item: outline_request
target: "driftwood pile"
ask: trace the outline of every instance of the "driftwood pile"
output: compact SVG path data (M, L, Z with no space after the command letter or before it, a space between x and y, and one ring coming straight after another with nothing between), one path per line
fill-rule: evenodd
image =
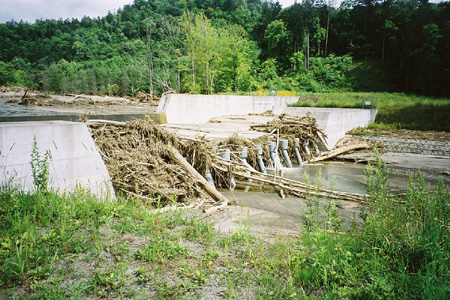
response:
M201 185L204 184L180 163L179 157L186 157L189 165L204 176L206 169L210 167L212 159L210 146L207 142L200 140L181 140L156 124L151 119L122 123L118 122L98 123L90 123L90 129L95 142L109 171L115 189L131 197L135 197L145 200L158 202L162 205L176 201L181 202L188 202L195 198L203 197L207 200L220 201L220 199L215 200L205 192Z
M149 103L152 105L158 106L160 98L156 96L152 96L149 94L139 91L133 98L139 102Z
M315 151L315 148L321 144L321 148L328 149L326 142L326 135L317 125L316 119L309 116L300 117L287 115L288 114L283 114L276 117L271 121L266 124L251 125L251 129L257 131L275 134L278 134L280 139L287 139L290 145L288 152L291 159L295 159L294 146L293 148L295 138L299 138L300 142L299 152L304 162L318 155ZM304 147L305 143L310 151L310 155L308 155Z
M187 204L201 203L202 206L214 206L205 210L209 212L226 205L230 202L206 181L205 174L210 170L216 186L228 187L231 177L244 181L252 180L253 187L264 185L284 194L289 194L300 197L308 195L326 196L335 199L349 200L361 202L365 201L365 196L348 193L335 192L324 189L319 190L302 183L277 176L264 174L255 170L254 163L249 155L249 163L243 162L235 152L231 157L231 161L225 161L217 155L217 147L202 139L181 139L162 128L151 120L147 119L124 123L119 122L95 123L90 123L90 129L95 142L110 173L115 190L127 196L162 205L172 204L175 202ZM230 139L227 145L237 149L238 145L233 144ZM245 143L255 143L251 141L240 141ZM248 144L250 149L254 148L252 144Z
M257 145L261 145L263 148L263 154L262 158L266 165L270 162L270 158L268 146L269 136L263 136L259 138L255 139L249 139L236 134L228 138L218 144L218 149L228 149L238 158L242 148L243 147L247 147L248 153L247 161L249 165L256 169L258 168L257 161L257 154L258 152Z

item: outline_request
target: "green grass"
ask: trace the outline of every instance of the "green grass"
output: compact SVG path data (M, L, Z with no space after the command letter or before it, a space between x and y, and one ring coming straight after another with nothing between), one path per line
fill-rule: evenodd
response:
M390 93L382 92L376 93L354 92L342 92L338 93L298 93L300 101L292 106L305 107L325 107L348 108L361 108L363 102L373 100L375 107L378 111L375 122L377 123L404 129L450 131L450 99L444 99L434 98L412 95L408 95L401 93Z
M139 201L100 202L86 194L74 194L63 197L47 192L28 194L0 190L0 298L25 299L68 299L72 298L195 299L208 295L213 298L232 299L344 299L448 299L450 295L450 195L448 187L440 183L435 191L428 190L420 174L411 184L406 197L394 197L389 194L387 173L384 163L377 158L376 164L368 168L368 191L371 199L361 215L364 223L344 229L333 211L333 201L329 199L309 198L308 229L298 238L279 236L274 240L253 236L245 218L244 207L241 225L234 232L226 233L216 230L210 222L202 221L202 215L184 210L162 213Z
M362 60L354 61L353 62L349 70L348 79L351 83L352 87L352 91L363 92L395 92L395 86L391 82L388 77L389 73L385 70L379 61L370 60L366 60Z

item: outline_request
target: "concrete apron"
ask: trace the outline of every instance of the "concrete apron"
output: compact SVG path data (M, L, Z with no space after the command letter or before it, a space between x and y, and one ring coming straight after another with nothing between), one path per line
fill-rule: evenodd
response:
M298 97L253 96L209 95L194 95L170 94L162 97L157 109L155 113L165 114L169 127L173 128L177 127L181 130L192 130L194 126L200 135L205 124L213 118L236 115L260 114L267 111L271 111L275 114L280 114L284 113L295 116L304 116L309 115L315 118L320 129L324 130L328 137L328 147L333 148L337 141L344 136L346 132L354 128L367 126L375 120L376 110L360 109L321 108L305 107L288 107L288 104L292 104L298 102ZM211 127L224 127L223 134L230 136L236 132L234 131L229 132L224 123L214 126L207 125L204 131L209 132ZM185 127L175 126L171 124L183 124ZM239 130L240 133L246 130Z
M34 187L31 165L31 156L35 137L41 159L48 150L49 156L49 188L59 193L81 189L89 191L100 199L115 199L115 195L107 169L85 124L62 121L44 121L40 122L22 122L0 123L0 187L18 188L23 191L32 191Z

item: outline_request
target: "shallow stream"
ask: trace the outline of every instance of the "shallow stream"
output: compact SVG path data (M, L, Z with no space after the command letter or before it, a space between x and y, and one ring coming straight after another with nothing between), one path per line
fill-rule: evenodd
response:
M247 224L254 233L268 235L277 234L298 235L302 229L304 217L308 211L307 200L289 196L282 200L277 192L264 192L256 190L245 192L240 188L233 191L225 190L221 192L229 199L237 201L237 205L229 208L212 216L212 221L220 228L225 231L234 230L238 227ZM364 194L366 193L366 184L365 165L343 162L326 162L319 164L306 165L289 169L283 169L284 177L304 182L315 184L320 169L320 180L323 187L332 188L336 191L341 191ZM339 214L343 220L343 230L348 229L354 216L359 223L359 204L351 201L336 201ZM409 175L391 175L389 182L392 191L406 192L409 182ZM327 204L325 199L321 203L322 208ZM429 182L432 187L436 182Z

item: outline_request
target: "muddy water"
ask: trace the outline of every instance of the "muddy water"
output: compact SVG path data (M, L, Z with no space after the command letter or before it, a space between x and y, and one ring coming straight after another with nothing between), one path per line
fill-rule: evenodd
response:
M16 103L8 103L8 100L15 100L19 102L20 98L0 98L0 122L33 121L63 120L72 121L78 121L81 115L82 116L89 111L89 119L105 119L119 121L125 121L145 118L145 115L154 113L157 107L145 106L141 106L125 105L113 103L106 105L102 101L95 105L80 105L68 103L67 105L57 104L52 104L47 106L33 105L19 105Z
M318 181L323 186L338 191L365 194L366 192L366 165L344 162L323 162L325 163L318 164L304 165L300 167L289 169L284 169L284 176L288 178L304 182L308 181L315 185ZM406 192L410 181L410 175L417 175L410 172L401 174L393 174L389 168L388 170L390 190L394 192ZM437 180L430 178L425 178L426 182L432 187L436 186ZM318 177L319 172L322 174Z
M210 218L216 226L226 232L247 225L253 233L268 236L277 234L292 235L298 235L302 229L305 216L308 212L307 200L289 196L282 200L276 192L263 192L253 191L247 192L237 189L233 192L228 190L221 192L229 199L237 200L237 205L229 207L225 210L217 213ZM295 168L283 170L285 177L301 181L308 181L313 184L317 182L317 175L320 169L320 181L323 186L338 191L366 194L365 174L366 166L351 163L339 162L326 162L321 164L307 165ZM337 201L339 215L343 220L343 230L348 229L354 217L359 223L359 203L347 201ZM390 175L390 186L393 191L405 191L409 182L409 175ZM322 200L321 207L326 206L326 200Z
M355 164L340 162L324 162L326 163L318 164L304 165L300 167L289 169L284 169L284 176L288 178L303 182L307 182L308 181L313 184L319 183L327 188L332 188L333 190L340 191L363 194L366 194L365 175L365 166ZM318 177L320 173L322 175Z
M226 232L230 230L234 230L240 226L248 225L253 233L267 235L285 234L286 235L297 235L302 231L304 217L308 212L308 208L306 199L301 199L289 196L282 200L276 191L268 192L261 192L257 191L245 192L237 188L235 191L226 190L221 192L228 198L237 201L237 206L228 207L226 210L213 215L212 220L216 226ZM289 169L284 169L284 176L293 179L305 182L307 180L313 184L317 178L317 174L321 169L321 182L324 187L331 187L334 179L334 190L358 193L365 193L365 183L364 166L345 163L331 163L310 165ZM358 215L357 211L359 206L357 203L348 201L337 201L339 214L345 220L344 225L348 227L351 222L354 214ZM321 204L321 208L327 204L325 200Z

